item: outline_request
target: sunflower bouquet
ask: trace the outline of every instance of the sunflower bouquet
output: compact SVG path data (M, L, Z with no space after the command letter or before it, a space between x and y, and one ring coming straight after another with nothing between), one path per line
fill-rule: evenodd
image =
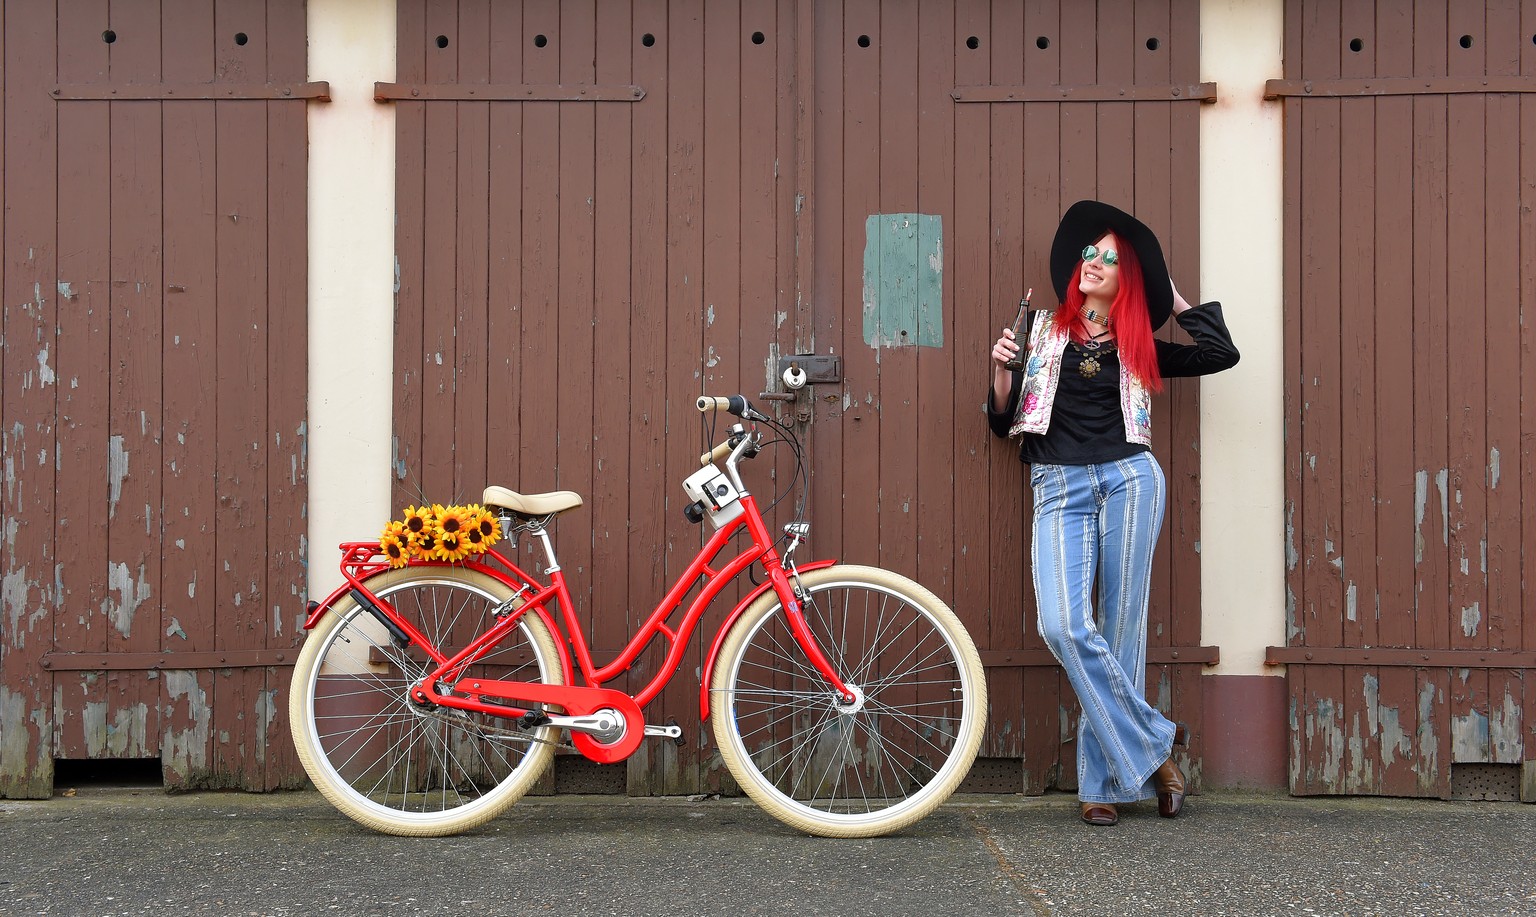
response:
M484 506L477 504L444 506L439 504L406 507L401 518L388 523L382 532L379 544L391 567L403 567L412 559L458 562L474 554L483 553L503 537L498 517Z

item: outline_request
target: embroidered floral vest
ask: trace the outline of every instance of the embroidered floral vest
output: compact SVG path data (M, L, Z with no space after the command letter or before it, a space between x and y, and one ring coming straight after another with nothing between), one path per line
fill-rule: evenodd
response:
M1052 311L1039 313L1032 325L1026 350L1028 354L1018 408L1009 432L1011 439L1026 433L1044 434L1048 431L1069 335L1056 329ZM1144 445L1151 444L1150 393L1121 362L1119 378L1120 400L1127 441Z

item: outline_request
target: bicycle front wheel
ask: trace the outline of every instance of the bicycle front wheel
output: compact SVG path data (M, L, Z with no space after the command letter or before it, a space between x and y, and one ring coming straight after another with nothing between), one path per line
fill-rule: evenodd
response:
M841 565L802 574L804 616L820 647L857 696L846 704L808 660L792 633L776 594L768 593L744 613L726 637L711 684L713 730L724 762L747 795L776 818L807 833L837 837L869 837L897 831L925 816L951 795L969 770L981 741L987 707L985 677L975 645L954 613L929 591L907 578L876 568Z
M548 726L523 731L513 720L448 708L416 705L407 690L428 672L429 656L419 647L400 648L375 618L349 598L338 602L309 635L297 660L290 695L290 715L297 752L312 781L326 799L355 821L382 832L410 836L441 836L474 828L500 813L528 791L549 766L559 730ZM505 584L481 572L458 567L421 567L388 571L368 580L368 587L420 630L438 651L451 657L494 623L493 611L513 593ZM466 674L498 680L562 683L563 672L554 639L542 618L528 613L511 633Z

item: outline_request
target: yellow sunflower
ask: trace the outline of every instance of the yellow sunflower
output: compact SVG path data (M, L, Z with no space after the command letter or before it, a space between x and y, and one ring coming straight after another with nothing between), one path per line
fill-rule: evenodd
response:
M458 532L444 532L439 534L434 552L434 556L438 559L451 562L460 561L468 555L469 551Z
M432 559L436 556L437 538L435 532L429 530L412 537L408 547L423 559Z
M424 505L419 507L411 506L404 511L402 524L408 531L411 538L415 538L425 531L429 531L433 525L434 517L431 509Z
M496 544L501 538L502 534L498 517L490 510L482 505L474 505L470 507L475 513L472 525L479 534L482 543L487 547Z
M434 506L435 518L435 529L440 538L446 535L462 536L469 527L472 515L468 508L457 505L446 507Z
M391 521L382 532L380 540L380 548L382 552L388 559L389 566L396 568L405 566L410 556L409 541L409 535L403 522L397 521Z

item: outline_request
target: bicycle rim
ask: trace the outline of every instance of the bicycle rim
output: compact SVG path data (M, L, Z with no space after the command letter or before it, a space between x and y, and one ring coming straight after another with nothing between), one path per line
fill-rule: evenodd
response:
M986 709L985 677L973 643L954 614L927 590L905 578L876 568L840 566L804 574L806 621L835 668L859 695L853 704L844 704L810 663L789 630L784 613L772 594L748 611L728 635L713 682L712 718L723 760L749 796L781 821L813 834L848 837L887 834L917 821L946 799L965 777L979 747Z
M376 830L403 835L444 835L466 830L494 817L522 796L549 766L558 729L546 728L522 732L509 719L444 708L422 708L410 702L407 691L426 671L427 655L419 648L400 649L370 614L349 600L338 604L309 636L296 666L291 698L295 740L303 764L318 789L346 815ZM492 611L511 593L504 584L482 573L459 568L435 567L390 571L369 580L369 588L415 624L440 652L450 656L492 625ZM563 677L554 642L541 618L528 614L511 634L466 673L492 679L559 683Z

